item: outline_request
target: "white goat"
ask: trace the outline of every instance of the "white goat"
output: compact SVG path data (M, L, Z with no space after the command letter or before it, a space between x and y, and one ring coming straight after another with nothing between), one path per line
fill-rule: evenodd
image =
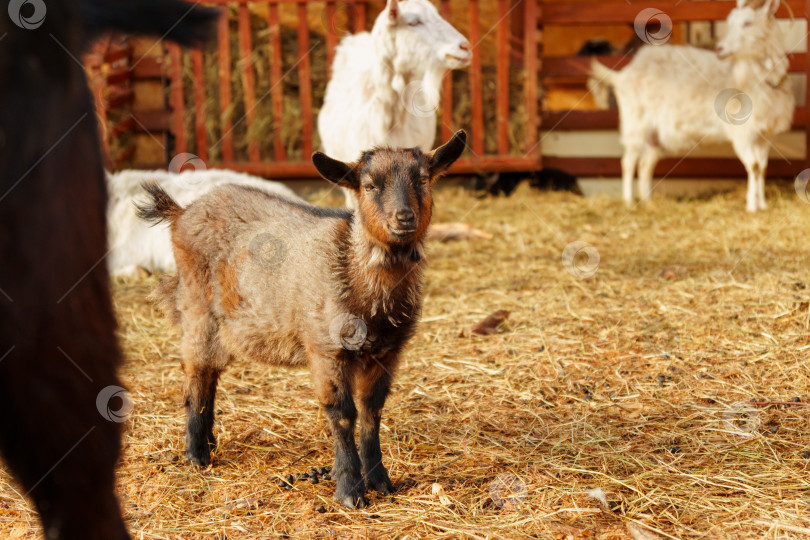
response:
M232 171L211 169L207 170L192 170L176 173L161 170L153 171L129 170L107 175L109 198L107 213L109 252L107 260L110 273L114 276L138 276L139 267L151 272L170 272L176 270L169 231L163 227L152 227L136 217L135 203L146 203L146 196L141 184L154 181L181 204L187 205L215 187L225 184L249 187L290 199L302 201L294 192L280 183Z
M417 147L427 152L433 147L436 131L436 111L439 107L441 85L444 74L449 70L467 67L472 57L471 44L449 23L440 16L436 8L427 0L389 0L384 10L377 18L372 30L345 37L337 47L332 69L332 76L326 88L325 100L318 117L318 129L324 151L333 158L345 161L356 161L364 151L378 146ZM347 205L354 206L354 199L346 192Z
M795 102L787 75L788 63L785 47L774 16L780 0L766 0L760 8L749 7L746 0L738 0L738 7L732 10L727 19L727 34L718 44L715 53L687 46L663 45L643 46L624 70L616 72L595 61L592 65L593 75L614 88L619 109L621 140L624 150L622 165L623 197L628 204L633 201L633 182L637 164L641 200L650 199L654 167L663 154L683 155L702 142L730 142L748 174L747 211L765 210L764 180L772 137L790 128Z

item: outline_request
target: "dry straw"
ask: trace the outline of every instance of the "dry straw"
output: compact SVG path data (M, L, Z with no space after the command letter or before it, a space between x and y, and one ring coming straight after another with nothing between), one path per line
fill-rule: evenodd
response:
M468 222L493 235L493 239L431 245L423 323L408 349L383 419L383 456L399 489L393 500L375 495L366 511L347 511L330 502L334 484L297 482L290 492L276 486L279 476L329 464L332 444L324 420L319 416L307 372L237 362L222 378L215 431L220 444L211 469L195 470L183 461L183 417L177 334L144 299L156 279L118 281L114 290L126 360L123 376L136 405L126 427L118 485L122 506L135 539L315 537L380 538L806 538L808 534L808 356L810 208L788 190L769 192L773 209L753 216L743 213L743 191L702 201L662 201L627 212L619 201L532 192L523 187L510 199L477 199L453 188L437 194L437 220ZM6 473L0 477L0 537L39 536L35 516ZM600 266L590 278L578 278L563 267L561 253L573 241L584 241L599 250ZM459 338L459 331L499 308L512 312L499 334Z

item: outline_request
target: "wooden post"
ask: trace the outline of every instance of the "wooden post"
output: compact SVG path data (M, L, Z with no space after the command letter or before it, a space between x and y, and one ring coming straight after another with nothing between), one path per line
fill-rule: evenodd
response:
M309 40L306 1L301 1L297 4L298 16L297 36L299 60L298 66L299 84L299 96L303 126L302 133L303 159L308 161L313 151L313 119L310 63L309 48Z
M476 156L481 156L485 153L484 135L483 102L482 65L480 43L481 39L479 9L479 0L469 0L469 9L470 40L473 54L470 71L471 113L472 149Z
M537 156L539 169L541 156L538 146L538 134L539 128L538 105L539 96L538 91L538 64L537 60L538 48L537 36L538 32L537 4L538 0L524 0L524 47L525 89L526 110L525 129L526 153L530 156Z
M453 133L453 102L452 79L452 71L448 71L444 76L442 88L442 119L441 134L443 142L449 140ZM440 11L442 17L449 21L451 15L450 0L441 0Z
M182 52L178 45L172 44L168 44L169 49L171 66L171 73L170 77L171 83L171 96L170 100L173 111L172 116L172 122L175 140L175 153L178 154L187 152L188 144L185 129L185 104L182 73L183 69Z
M497 49L496 72L496 127L498 154L505 155L509 153L508 125L509 119L509 81L510 47L509 39L510 33L510 27L508 11L508 0L497 0L497 14L498 20L496 32Z
M218 21L218 50L219 82L220 121L221 131L222 158L224 162L232 162L234 158L234 153L232 127L232 121L230 115L232 103L231 78L231 64L229 29L229 19L226 12Z
M273 117L273 134L274 156L277 161L284 161L286 157L285 149L281 138L283 118L282 53L280 23L278 5L275 1L268 5L269 40L271 49L270 60L270 80Z
M242 64L242 80L244 95L245 118L248 134L248 150L249 160L255 162L260 161L260 156L258 143L252 136L251 129L255 119L255 75L251 64L252 52L252 44L250 20L250 14L247 3L238 5L238 28L240 51L240 60Z

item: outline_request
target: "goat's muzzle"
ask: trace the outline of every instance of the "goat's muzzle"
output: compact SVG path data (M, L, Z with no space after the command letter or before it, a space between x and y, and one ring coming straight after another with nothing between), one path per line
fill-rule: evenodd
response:
M389 224L389 229L396 238L400 240L407 240L415 233L417 228L414 212L409 208L402 208L396 211L394 224Z

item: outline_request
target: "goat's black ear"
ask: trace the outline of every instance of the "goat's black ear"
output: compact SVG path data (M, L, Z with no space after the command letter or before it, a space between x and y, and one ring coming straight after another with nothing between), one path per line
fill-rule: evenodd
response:
M432 151L428 155L430 162L430 175L433 177L441 174L455 162L462 154L466 146L466 132L463 130L458 130L448 142Z
M357 190L359 187L358 179L353 164L348 164L330 157L320 152L315 152L312 156L312 161L320 175L324 178L342 187Z

